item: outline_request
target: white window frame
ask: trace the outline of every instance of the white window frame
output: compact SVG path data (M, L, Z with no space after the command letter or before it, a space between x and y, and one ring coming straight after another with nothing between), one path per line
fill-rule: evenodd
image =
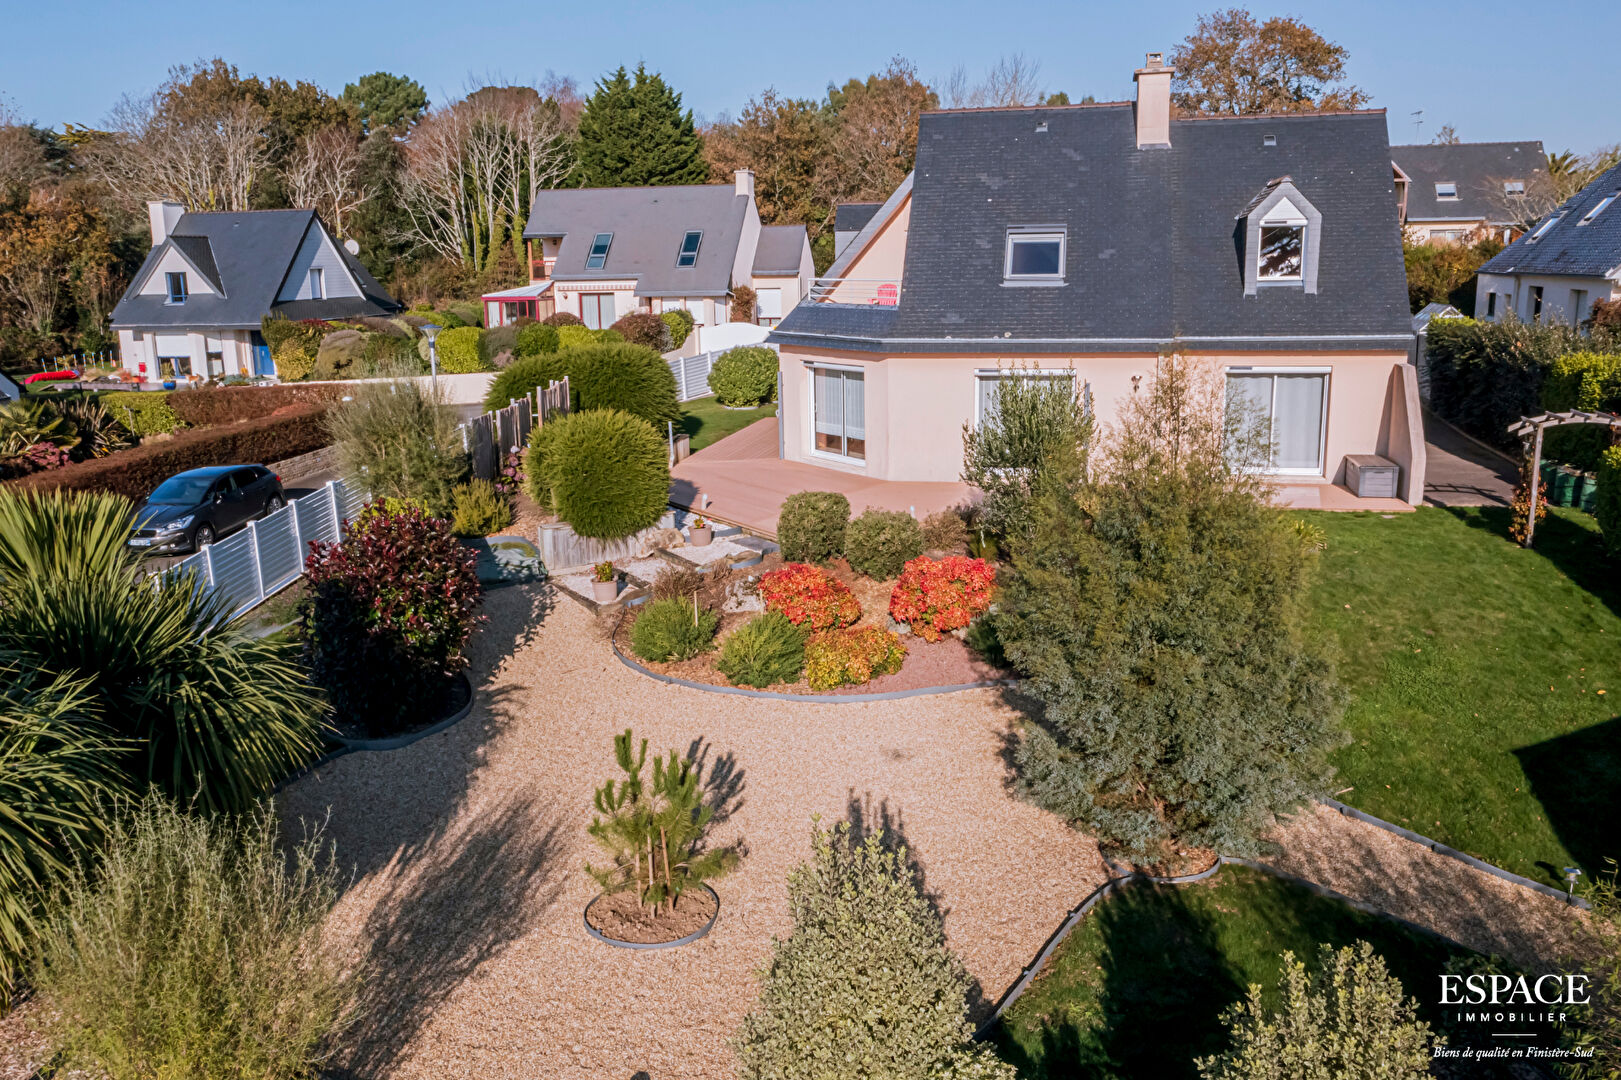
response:
M1278 468L1269 464L1265 475L1278 476L1305 476L1326 478L1326 450L1329 411L1332 393L1332 368L1325 366L1256 366L1230 365L1223 368L1224 384L1227 376L1324 375L1324 387L1319 424L1318 464L1316 468ZM1275 425L1276 380L1273 380L1273 398L1269 405L1269 440L1275 448L1275 442L1271 438Z
M1067 228L1060 226L1021 226L1007 228L1004 255L1004 285L1061 285L1065 283L1065 272L1067 265ZM1019 243L1049 243L1055 241L1058 245L1058 271L1054 274L1015 274L1012 269L1014 246Z
M1578 226L1584 226L1590 223L1621 196L1621 192L1616 192L1604 197L1577 222Z
M867 410L865 397L867 369L857 365L805 361L803 365L806 378L806 417L807 451L809 456L832 463L837 463L847 468L865 470L870 456L870 452L859 459L822 450L816 446L815 375L818 370L861 374L863 385L863 412L865 417ZM862 439L870 447L870 434Z
M186 271L168 271L165 276L166 299L165 303L171 305L183 305L189 297L189 284ZM177 280L180 287L177 295L174 286Z
M1435 197L1437 201L1458 201L1459 197L1456 182L1435 182Z
M675 264L677 268L691 268L695 267L700 252L703 233L702 230L689 230L684 233L682 241L678 248L677 260ZM691 262L682 262L687 256L686 248L687 240L692 237L698 237L691 250Z
M1505 196L1511 198L1522 198L1525 194L1525 183L1521 180L1505 180L1503 184Z
M1258 241L1256 251L1256 284L1288 284L1303 283L1305 270L1309 223L1302 217L1265 219L1259 224ZM1300 235L1299 268L1295 274L1267 274L1264 268L1264 237L1267 229L1290 228L1298 230Z
M1527 243L1534 243L1541 239L1563 217L1561 213L1553 213L1535 229L1527 239Z
M308 281L310 292L310 299L315 300L325 300L324 279L324 269L317 267L311 267L308 272Z
M613 290L603 291L582 291L578 294L580 309L580 317L587 327L594 330L607 329L619 316ZM601 317L602 297L607 297L612 310L613 319L604 324ZM589 298L592 302L599 325L595 327L590 326L590 322L586 317L586 303Z
M1053 368L1001 367L975 369L971 386L968 413L972 430L977 431L981 428L980 401L980 383L985 380L1023 376L1034 378L1070 377L1073 391L1078 394L1079 374L1073 367Z
M585 264L585 270L604 269L606 260L610 252L613 236L612 232L594 233ZM600 255L595 252L600 241L602 248Z

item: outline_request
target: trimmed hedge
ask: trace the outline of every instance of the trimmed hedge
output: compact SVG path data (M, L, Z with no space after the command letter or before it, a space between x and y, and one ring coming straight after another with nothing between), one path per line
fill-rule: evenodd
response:
M319 380L354 378L365 374L363 360L367 335L360 330L344 328L325 335L321 340L310 377Z
M779 359L776 351L764 346L740 346L729 350L716 360L708 377L708 385L722 405L733 406L757 405L768 402L775 397Z
M157 485L174 474L196 468L224 464L271 463L322 448L330 443L324 422L326 406L306 405L239 424L185 431L168 440L150 443L104 457L34 474L10 483L19 490L49 490L106 491L143 501Z
M524 358L557 352L560 347L558 331L556 327L542 323L531 323L520 328L516 337L515 353L518 358Z
M1542 392L1542 405L1546 410L1555 412L1576 409L1591 411L1621 412L1621 354L1583 351L1560 356L1549 370ZM1583 471L1595 470L1609 442L1610 430L1596 425L1574 425L1548 430L1544 447L1544 458L1568 463Z
M140 437L173 432L185 426L185 422L177 412L170 401L171 394L136 391L114 391L101 396L100 402L115 420L133 434Z
M669 484L668 454L664 440L648 421L620 410L595 410L568 414L535 428L525 460L526 485L533 499L545 506L548 502L577 535L592 539L617 540L654 525L666 510Z
M566 361L562 353L551 352L522 357L497 374L486 394L484 406L487 411L505 407L513 400L531 394L538 388L543 388L567 375Z
M897 577L907 562L922 555L924 548L923 532L916 520L907 512L869 509L849 523L846 533L845 555L853 569L873 579L886 580Z
M580 317L569 312L557 312L541 320L541 324L559 328L567 326L584 326L583 321Z
M481 356L481 344L484 332L473 325L443 330L435 340L439 371L444 374L460 374L484 372L494 370Z
M1541 396L1545 379L1558 356L1587 347L1587 341L1570 328L1557 325L1533 325L1511 321L1491 323L1467 319L1439 319L1429 323L1427 351L1431 406L1439 415L1486 442L1512 452L1518 450L1517 440L1508 434L1508 427L1522 418L1542 411Z
M1594 513L1610 556L1621 559L1621 446L1611 446L1600 457L1597 475L1598 486L1595 500Z
M557 328L560 349L588 347L595 345L624 342L623 335L611 328L593 330L583 325L568 324Z
M264 417L292 406L333 403L345 394L345 387L325 385L277 385L261 387L244 386L230 387L209 387L166 395L175 413L190 427L200 428Z
M675 377L662 357L654 349L626 343L612 343L565 350L557 354L570 380L570 391L581 410L618 409L640 417L661 429L666 422L680 420L681 412Z
M850 515L849 501L843 494L832 492L800 492L787 497L779 514L777 537L785 562L820 562L843 554Z

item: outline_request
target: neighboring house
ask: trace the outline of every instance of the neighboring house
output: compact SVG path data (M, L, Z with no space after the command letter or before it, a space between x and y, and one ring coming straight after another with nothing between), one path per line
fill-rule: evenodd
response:
M0 371L0 403L20 400L22 393L20 386Z
M847 203L837 205L835 215L835 236L834 255L841 254L850 241L864 228L883 204L874 202L868 203Z
M155 201L148 204L153 247L111 315L111 327L118 334L122 367L143 379L216 379L229 376L268 377L276 373L259 329L265 314L296 320L345 318L396 313L401 309L346 248L337 243L312 209L236 212L188 212L178 203Z
M916 168L769 338L781 348L781 454L789 459L892 481L955 481L962 466L962 429L983 421L997 381L1014 368L1069 381L1089 395L1103 424L1172 351L1222 367L1231 390L1250 398L1269 419L1275 446L1274 471L1295 486L1340 482L1348 454L1383 454L1403 466L1402 497L1421 498L1424 454L1414 370L1408 360L1413 338L1398 229L1388 211L1393 196L1384 112L1189 119L1170 114L1170 69L1154 54L1137 74L1137 102L934 112L921 117Z
M1590 317L1593 303L1621 297L1621 165L1610 168L1479 269L1477 284L1476 315L1495 322L1511 311L1524 322L1558 321L1579 326Z
M1390 147L1395 172L1400 220L1409 237L1420 243L1459 243L1480 231L1508 243L1518 234L1524 217L1510 212L1519 200L1545 189L1548 182L1547 161L1540 141L1404 145Z
M524 314L538 319L558 311L576 314L591 328L606 328L624 314L686 309L699 327L729 323L732 290L746 284L759 296L755 319L768 325L794 306L807 291L814 272L805 226L762 227L755 202L753 172L739 169L733 184L545 190L536 194L523 236L528 245L531 284L484 297L488 325L503 325Z

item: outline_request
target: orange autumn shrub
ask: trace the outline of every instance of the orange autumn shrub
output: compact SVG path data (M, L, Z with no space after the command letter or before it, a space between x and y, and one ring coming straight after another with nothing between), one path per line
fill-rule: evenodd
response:
M759 593L768 610L781 613L794 623L818 631L847 626L860 618L861 610L859 602L848 587L819 567L802 563L790 563L778 570L763 575L759 584Z
M966 627L973 618L989 608L996 570L985 560L954 555L937 560L924 556L908 561L891 595L889 609L892 619L912 625L912 629L927 641L936 643L947 632Z

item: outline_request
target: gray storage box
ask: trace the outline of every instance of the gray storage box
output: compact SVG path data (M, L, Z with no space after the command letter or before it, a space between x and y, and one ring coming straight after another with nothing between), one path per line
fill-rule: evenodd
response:
M1346 460L1346 485L1358 497L1374 498L1378 497L1398 498L1400 466L1386 458L1376 455L1347 455Z

